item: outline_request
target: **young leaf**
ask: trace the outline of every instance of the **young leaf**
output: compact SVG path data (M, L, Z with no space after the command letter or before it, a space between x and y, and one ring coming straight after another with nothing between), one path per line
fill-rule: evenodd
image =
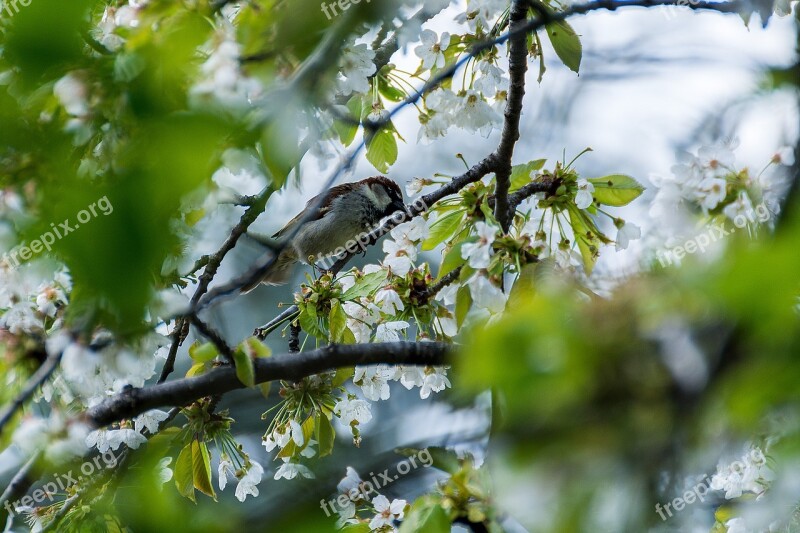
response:
M585 222L576 208L569 210L569 215L570 221L578 246L583 262L584 269L587 275L590 275L598 258L600 242L596 235Z
M452 246L450 250L446 252L438 273L437 279L441 279L441 278L457 268L461 267L467 260L462 258L461 251L464 241L462 241Z
M316 417L316 440L318 441L319 451L319 457L321 458L331 454L333 449L335 437L335 433L330 420L322 413L318 413Z
M399 529L400 533L410 533L422 531L426 533L449 533L452 527L451 520L447 512L434 498L419 498L413 505L410 510L406 515Z
M189 348L189 354L191 359L197 363L204 363L210 361L215 358L218 354L216 347L211 342L202 344L198 341L195 341Z
M233 352L236 374L238 379L248 387L253 387L255 384L255 372L253 360L245 350L238 348Z
M298 306L301 312L298 318L298 320L302 328L307 334L320 339L324 339L328 337L319 327L315 303L309 302L306 304L299 304Z
M369 295L386 282L387 273L384 271L380 271L365 275L360 279L349 289L342 295L341 300L346 301L350 301Z
M512 172L510 176L510 190L514 191L531 182L531 174L536 171L541 170L544 166L547 160L545 159L539 159L530 162L512 166Z
M191 444L191 448L193 467L193 482L194 488L216 500L216 495L212 485L210 459L208 449L205 442L201 442L195 439Z
M193 442L186 445L180 452L175 465L174 476L177 489L182 496L186 497L195 502L193 474L192 445Z
M557 55L568 68L578 74L582 56L582 46L578 36L570 25L565 21L550 22L546 27L547 34Z
M270 348L263 343L255 336L251 336L242 343L245 350L251 358L266 358L270 357L272 353Z
M430 227L430 232L428 237L422 244L422 251L432 250L441 243L449 239L459 229L465 213L461 210L448 214L436 220Z
M535 285L537 268L540 263L529 263L522 267L520 274L513 286L509 294L509 306L512 308L522 303L527 299L531 298L535 293Z
M354 376L354 367L346 367L337 369L332 380L332 387L338 387L344 384L346 381Z
M387 173L391 165L395 163L398 155L398 151L397 140L394 133L393 128L383 127L372 136L367 143L367 158L379 172Z
M456 307L455 311L457 326L461 327L472 304L472 298L468 286L464 285L458 289L456 297Z
M645 188L632 177L625 175L618 174L598 178L594 178L586 180L594 185L595 190L593 194L594 199L599 203L615 207L618 207L626 205L641 195Z
M335 299L332 302L329 318L330 341L336 343L341 343L346 329L346 324L347 316L339 300Z

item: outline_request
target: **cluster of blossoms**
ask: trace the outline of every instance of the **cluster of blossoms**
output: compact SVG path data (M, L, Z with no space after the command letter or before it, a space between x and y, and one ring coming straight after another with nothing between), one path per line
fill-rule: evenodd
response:
M94 32L94 35L98 42L109 50L115 52L121 49L125 43L125 35L128 30L136 28L140 25L140 10L148 4L147 0L128 0L128 4L120 6L107 6L104 11L100 21Z
M201 78L190 90L190 96L194 101L195 105L200 106L211 101L230 111L247 111L259 102L264 93L264 89L260 81L245 74L240 66L241 47L236 40L236 29L232 22L238 11L235 5L229 4L223 9L223 16L219 17L219 23L215 42L207 45L208 50L207 59L200 67Z
M768 466L764 451L757 447L753 447L750 452L743 456L742 460L729 463L720 462L710 484L711 490L724 491L725 500L737 499L746 493L761 495L766 489L774 475Z
M332 506L338 515L337 528L343 528L351 524L367 523L370 531L375 531L383 533L396 532L395 521L403 519L408 506L406 500L400 499L390 500L385 496L377 492L376 488L372 485L368 491L364 482L352 467L347 467L345 477L337 484L338 497L333 501L339 504ZM362 519L358 514L367 516Z
M259 491L258 486L262 480L264 470L261 464L248 458L242 462L239 454L228 455L227 453L221 452L218 468L218 485L220 490L225 490L230 476L238 481L235 491L235 496L240 502L244 502L248 495L255 497L259 496ZM239 464L233 464L235 460Z
M673 219L686 211L697 210L709 218L720 217L732 222L741 217L753 221L754 206L764 202L774 213L777 209L776 183L771 183L765 172L772 165L792 165L794 161L793 151L789 147L780 149L758 175L753 176L748 168L737 169L734 151L738 143L733 140L699 148L697 154L681 153L681 162L672 167L672 175L667 177L653 175L650 180L659 188L650 209L650 215L660 220Z

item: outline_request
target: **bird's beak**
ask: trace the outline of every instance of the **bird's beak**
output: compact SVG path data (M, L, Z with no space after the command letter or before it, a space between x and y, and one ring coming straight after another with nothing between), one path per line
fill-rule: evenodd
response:
M390 204L391 210L392 213L398 211L405 211L406 207L402 200L396 200Z

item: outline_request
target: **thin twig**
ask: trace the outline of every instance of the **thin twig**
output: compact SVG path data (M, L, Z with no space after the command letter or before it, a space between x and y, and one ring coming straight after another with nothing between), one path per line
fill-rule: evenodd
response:
M59 352L48 356L40 367L34 372L18 395L4 409L0 417L0 433L19 408L21 408L43 383L48 380L59 364L63 352Z

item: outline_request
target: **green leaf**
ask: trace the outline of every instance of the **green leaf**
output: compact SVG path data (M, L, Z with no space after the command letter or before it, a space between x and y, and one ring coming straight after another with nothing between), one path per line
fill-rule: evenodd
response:
M564 21L557 21L547 25L546 30L551 43L557 55L568 68L578 74L582 56L582 46L578 36L570 25Z
M405 99L406 95L402 89L392 84L391 80L384 74L388 74L392 68L388 65L381 70L381 75L377 76L378 82L378 90L381 95L391 102L399 102Z
M369 295L384 284L386 283L387 275L386 271L380 271L367 274L361 278L341 296L341 300L346 301L351 301Z
M456 307L455 311L457 326L461 327L472 305L472 298L468 286L464 285L458 289L456 297Z
M271 349L262 342L256 336L252 336L243 341L243 347L250 357L254 359L259 358L269 358L272 354Z
M244 350L251 359L262 358L269 358L272 354L271 349L262 342L256 336L251 336L242 343ZM265 398L268 397L271 389L272 383L271 381L258 384L258 387Z
M319 457L321 458L331 454L334 446L335 432L331 423L327 416L323 413L318 413L316 417L316 440L318 441L319 451Z
M397 160L398 152L397 140L392 127L383 127L370 138L367 143L367 158L379 172L386 173L389 169Z
M337 369L332 380L332 385L334 388L343 385L347 380L351 379L354 375L354 367L345 367Z
M530 263L523 266L519 276L512 288L509 294L509 306L513 308L534 294L537 268L539 263Z
M461 225L464 215L464 210L459 210L439 218L431 224L429 236L422 244L422 251L432 250L441 243L451 238Z
M255 372L253 360L245 350L238 348L233 352L236 374L237 378L248 387L253 387L255 384Z
M577 208L569 209L569 215L570 221L578 246L583 262L584 269L587 275L591 275L593 269L599 255L599 251L600 241L591 227L587 225Z
M339 300L335 299L332 302L331 311L329 317L330 341L336 343L342 342L343 337L346 329L346 324L347 316Z
M185 377L192 377L203 374L206 370L206 363L194 363L190 368L185 375Z
M314 304L310 302L298 305L301 312L298 318L298 321L304 331L311 336L321 339L326 339L327 335L320 328L317 316L317 310Z
M311 437L315 435L316 421L314 416L308 416L301 426L303 434L303 446L297 451L301 451L307 447L311 439Z
M292 113L283 112L263 128L261 140L263 150L261 151L263 161L272 176L273 181L272 185L277 189L283 185L292 169L299 164L302 157L300 133L293 117L297 117L296 112Z
M461 249L465 241L463 241L454 245L446 252L438 273L437 279L440 279L457 268L461 267L462 265L466 263L466 259L462 258Z
M350 123L340 120L334 120L333 128L339 138L340 142L346 147L350 145L353 141L359 128L358 124ZM349 100L346 107L349 112L353 122L360 122L361 118L362 100L362 95L356 95Z
M419 532L432 533L450 533L452 525L450 518L447 512L435 499L422 497L418 499L407 513L399 529L400 533L415 533Z
M541 170L544 166L547 160L545 159L539 159L530 162L518 165L513 165L510 177L510 190L514 191L531 182L531 174L536 171Z
M202 344L198 341L195 341L189 348L189 355L192 360L198 363L205 363L210 361L215 358L218 354L217 348L211 342Z
M641 195L645 188L640 183L630 176L618 174L603 177L588 179L593 185L595 189L593 196L596 201L602 204L617 207L626 205Z
M191 444L191 450L193 466L193 482L194 488L216 500L216 495L212 485L210 459L208 449L205 442L201 442L195 439Z
M175 483L179 494L195 502L193 475L193 469L192 448L193 442L188 444L181 450L176 462L174 473Z

